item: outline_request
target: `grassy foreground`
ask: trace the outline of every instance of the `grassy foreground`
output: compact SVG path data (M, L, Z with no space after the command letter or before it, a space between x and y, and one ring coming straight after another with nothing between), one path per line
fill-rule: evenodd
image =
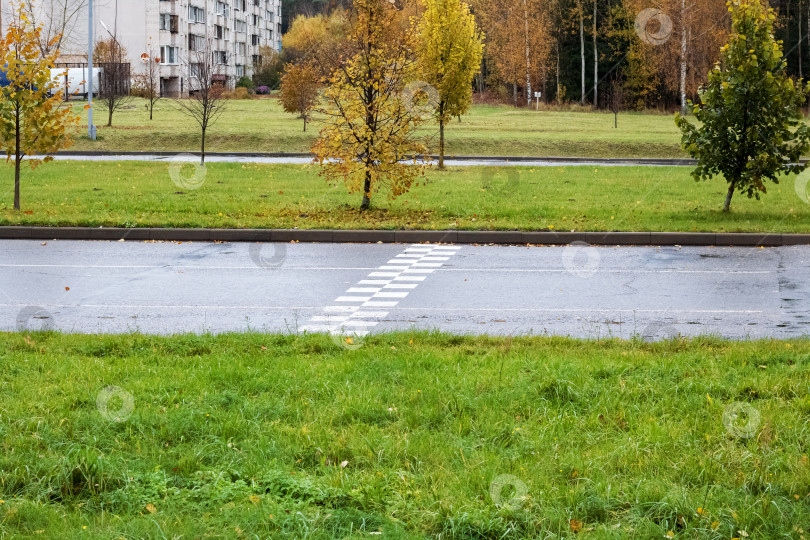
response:
M148 337L0 333L0 537L174 538L362 538L381 533L383 538L666 538L806 538L810 513L810 341L732 343L708 338L657 343L608 341L591 342L552 338L489 339L419 333L375 336L356 351L341 350L325 336L259 335ZM737 401L745 414L728 416Z
M447 129L447 154L475 155L585 156L590 157L685 157L680 147L680 135L671 115L631 113L619 115L619 129L614 128L613 114L603 112L535 111L504 106L477 105L460 123L454 121ZM319 128L317 123L310 124L304 134L302 121L292 114L284 113L277 98L226 102L226 112L209 131L207 150L215 151L309 152ZM135 99L126 108L115 113L112 127L98 126L98 141L90 141L86 136L86 125L78 130L74 150L152 151L195 151L200 148L199 129L193 121L180 113L172 100L161 100L156 107L154 120L149 120L144 100ZM421 131L426 135L436 135L439 129L434 125L426 123ZM83 103L76 102L72 105L77 114L87 115L82 110ZM102 113L99 118L107 120Z
M146 227L302 228L543 230L612 231L809 232L810 206L798 196L793 176L778 185L772 185L760 202L735 194L731 215L721 214L726 186L722 179L697 183L689 176L689 168L627 167L501 167L462 167L443 172L431 169L422 185L394 201L387 201L384 194L374 195L370 212L359 212L360 195L349 195L343 186L331 187L318 174L318 166L210 164L193 179L194 167L187 164L181 173L191 180L174 183L168 163L120 162L54 162L24 173L22 181L22 213L11 210L13 179L11 168L0 168L0 224L60 225Z

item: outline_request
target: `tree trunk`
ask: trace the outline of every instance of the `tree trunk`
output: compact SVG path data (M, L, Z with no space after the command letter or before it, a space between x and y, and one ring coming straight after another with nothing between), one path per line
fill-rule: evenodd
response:
M445 167L444 163L445 147L445 126L444 119L440 117L439 121L440 133L440 142L439 149L440 147L439 162L439 169L444 169Z
M585 49L584 24L584 6L582 2L584 0L579 0L580 33L581 57L581 104L585 106L586 96L586 91L585 74L586 70Z
M526 82L527 106L531 106L532 95L531 90L531 83L530 74L531 70L530 53L529 30L527 0L523 0L524 8L525 34L526 56Z
M201 146L201 165L205 166L204 165L205 163L205 149L206 129L204 128L202 129Z
M304 115L303 120L304 120L303 131L306 132L307 123L307 119L306 115Z
M18 104L16 108L15 125L15 180L14 203L14 210L20 210L20 175L21 145L20 122L20 105Z
M154 102L151 102L150 107L150 121L153 120L153 114Z
M557 87L556 96L556 100L558 104L561 104L561 92L560 69L560 53L559 38L557 38L556 45L556 89Z
M107 127L111 127L112 126L113 112L114 106L113 108L112 104L108 103L109 112L108 113L108 122Z
M680 86L681 108L681 113L686 116L687 112L686 85L687 65L687 35L686 12L686 0L682 0L681 17L681 32L682 34L680 58Z
M513 82L513 97L515 106L517 107L518 103L517 98L517 86L516 82Z
M733 195L734 194L735 184L734 182L731 182L730 185L726 198L723 212L726 213L730 212L730 206Z
M614 128L617 129L618 127L618 112L614 112Z
M802 36L802 4L803 3L799 2L799 47L798 45L799 53L799 78L802 79L805 77L802 74L802 42L805 40Z
M367 169L364 184L364 190L363 199L360 210L368 210L370 207L370 200L371 178L371 172Z
M594 108L598 108L598 83L599 65L597 43L597 8L598 0L594 0L593 25L593 40L594 62L594 89L593 104Z

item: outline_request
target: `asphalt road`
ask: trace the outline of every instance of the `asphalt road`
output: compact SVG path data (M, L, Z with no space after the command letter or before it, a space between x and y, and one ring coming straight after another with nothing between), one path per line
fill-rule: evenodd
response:
M68 332L97 333L143 332L156 333L259 331L351 333L382 332L398 329L433 329L466 334L551 334L590 338L639 336L649 340L675 335L713 334L733 338L796 337L810 333L810 246L763 249L702 247L539 247L360 244L259 244L41 241L0 241L0 330L53 328Z

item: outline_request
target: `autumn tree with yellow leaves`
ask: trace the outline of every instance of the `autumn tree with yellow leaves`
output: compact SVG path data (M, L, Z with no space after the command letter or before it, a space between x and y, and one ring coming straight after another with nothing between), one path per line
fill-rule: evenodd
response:
M416 72L413 50L415 46L413 33L403 11L387 0L355 0L350 29L347 38L348 50L358 51L337 68L330 77L322 106L316 109L324 125L313 148L316 160L322 167L321 174L331 182L344 182L350 193L362 193L361 211L370 208L372 193L386 189L390 199L404 194L425 171L416 156L425 152L425 147L415 132L422 120L403 98L403 91Z
M54 67L59 51L53 47L49 47L50 52L43 56L40 48L42 28L33 25L27 15L26 5L22 3L18 8L16 16L8 26L5 35L0 38L0 67L7 81L0 89L0 150L6 153L6 161L11 163L15 169L14 210L20 210L20 171L24 157L32 169L45 162L52 161L52 157L37 158L36 155L52 154L71 145L69 129L78 123L79 118L68 108L62 107L62 93L55 90L57 85L52 79L50 70Z
M453 118L466 113L472 104L472 80L480 70L483 52L482 37L467 3L460 0L424 0L425 9L418 27L418 47L419 75L438 93L433 114L439 125L440 142L439 147L439 167L444 169L445 139L445 126Z

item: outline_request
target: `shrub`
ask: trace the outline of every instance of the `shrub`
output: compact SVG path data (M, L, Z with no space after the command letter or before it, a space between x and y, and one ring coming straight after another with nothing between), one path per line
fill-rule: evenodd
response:
M256 94L261 95L268 95L272 92L268 86L260 86L256 88Z
M238 87L233 91L227 91L223 93L223 98L230 100L241 100L254 99L254 95L251 94L247 88L243 87Z
M244 76L237 81L236 86L237 89L244 88L252 91L255 87L253 80L250 77Z

